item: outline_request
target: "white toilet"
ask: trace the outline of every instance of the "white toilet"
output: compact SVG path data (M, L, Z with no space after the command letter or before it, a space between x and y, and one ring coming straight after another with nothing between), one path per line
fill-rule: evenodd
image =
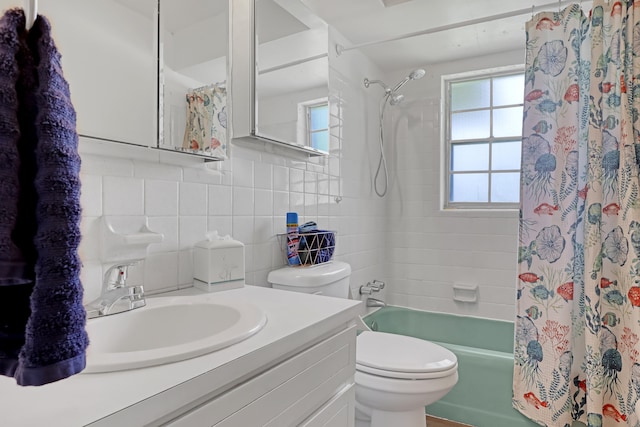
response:
M424 407L437 401L450 391L458 380L456 356L448 350L436 344L420 339L388 333L365 331L358 335L356 353L356 427L426 427ZM344 298L348 298L351 267L343 262L333 261L328 263L306 268L294 268L286 267L269 273L268 280L274 288Z

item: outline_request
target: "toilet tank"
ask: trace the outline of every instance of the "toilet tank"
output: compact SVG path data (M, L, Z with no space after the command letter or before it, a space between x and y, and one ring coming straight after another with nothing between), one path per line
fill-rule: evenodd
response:
M292 291L344 298L348 298L349 290L349 282L351 270L350 265L346 263L338 261L332 261L327 263L312 266L292 267L286 267L276 270L270 272L267 279L273 288Z

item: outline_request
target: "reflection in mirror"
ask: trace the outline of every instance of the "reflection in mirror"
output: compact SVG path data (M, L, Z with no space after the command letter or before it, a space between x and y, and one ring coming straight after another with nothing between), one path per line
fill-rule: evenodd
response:
M72 101L77 114L77 130L81 136L139 145L156 146L156 71L154 30L155 16L155 1L151 0L39 0L38 13L47 17L51 22L54 41L61 54L64 75L70 86ZM5 10L23 4L14 0L0 0L0 9Z
M159 148L181 151L221 160L227 158L227 92L226 88L228 39L228 0L159 0L160 16L160 69L159 90L160 96L159 117L160 123Z
M257 107L256 116L256 134L262 137L308 147L328 153L329 146L328 113L328 61L327 57L328 41L327 25L297 1L281 0L255 0L255 13L257 39L256 60L257 65L256 88Z

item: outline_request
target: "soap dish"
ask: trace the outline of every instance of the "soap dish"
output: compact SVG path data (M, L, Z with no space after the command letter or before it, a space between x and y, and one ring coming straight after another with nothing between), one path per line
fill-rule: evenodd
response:
M137 260L146 258L148 246L153 243L158 243L162 242L164 238L163 234L151 231L148 226L147 217L110 217L102 216L101 256L103 261L126 261Z

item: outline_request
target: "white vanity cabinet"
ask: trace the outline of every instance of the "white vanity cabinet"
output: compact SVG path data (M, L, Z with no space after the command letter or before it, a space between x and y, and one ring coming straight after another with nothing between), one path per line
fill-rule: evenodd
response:
M23 427L41 425L52 427L87 426L92 427L158 427L162 426L181 427L285 427L294 426L317 427L353 427L355 398L354 387L356 331L354 327L361 302L251 286L207 295L222 304L240 301L253 304L263 310L268 322L258 333L232 346L184 361L138 369L92 374L81 374L41 387L18 387L12 378L0 377L0 390L2 414L0 426ZM203 294L198 289L192 288L171 293L174 296Z
M333 335L252 377L223 394L203 403L195 408L171 421L161 425L175 427L202 427L206 426L233 427L267 426L272 427L296 426L318 427L322 426L353 427L354 420L355 327L352 326Z

